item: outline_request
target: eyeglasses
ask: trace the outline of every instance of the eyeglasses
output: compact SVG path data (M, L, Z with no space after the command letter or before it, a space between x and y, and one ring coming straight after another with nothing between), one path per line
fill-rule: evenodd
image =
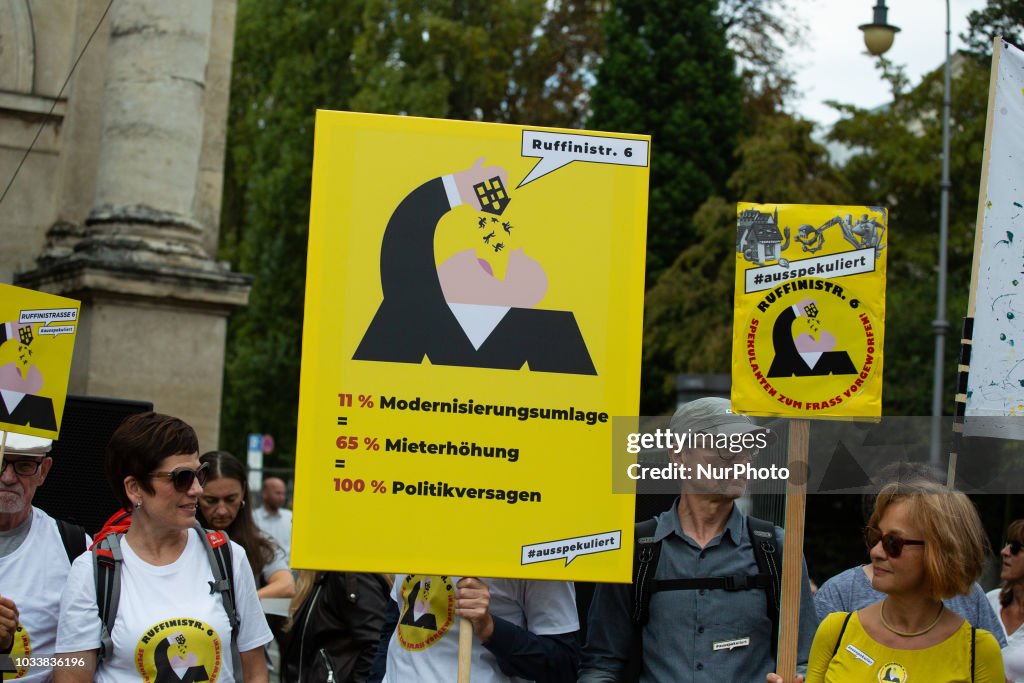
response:
M736 451L730 450L730 447L718 447L713 449L722 460L731 461L737 457L743 455L752 460L759 454L760 449L756 448L747 448Z
M1003 547L1009 546L1011 555L1015 556L1020 553L1021 550L1024 545L1019 541L1012 541L1008 540L1004 543Z
M900 536L890 533L883 534L879 529L872 527L865 527L863 531L864 538L868 551L881 541L882 547L887 556L891 558L899 558L905 545L925 545L925 541L906 539Z
M34 459L8 460L5 456L0 463L0 476L9 464L13 469L15 474L24 477L32 476L39 472L42 462L42 458Z
M194 481L198 480L200 486L204 486L209 473L209 463L203 463L199 468L195 469L184 467L176 468L169 472L155 472L148 475L151 477L160 477L167 478L173 485L176 491L184 493L190 490Z

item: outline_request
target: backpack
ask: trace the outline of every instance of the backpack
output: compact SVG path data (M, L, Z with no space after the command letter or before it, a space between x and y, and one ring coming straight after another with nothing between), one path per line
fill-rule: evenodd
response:
M69 561L73 563L78 556L85 552L87 548L86 541L86 533L83 527L61 519L55 519L58 530Z
M653 538L657 524L656 517L635 524L635 536L633 572L633 605L631 615L634 635L623 681L637 681L642 668L642 629L649 619L651 594L658 591L707 589L732 591L757 589L765 591L767 614L772 623L771 654L776 657L779 625L779 605L781 593L781 572L776 557L779 553L774 524L748 515L747 520L748 532L759 573L755 575L666 579L654 579L661 553L661 542Z
M121 512L110 518L92 546L92 554L97 600L101 622L101 643L97 655L97 664L113 651L111 635L116 617L120 595L120 579L123 557L120 547L120 538L130 525L130 512ZM237 637L240 621L237 613L233 581L233 570L230 541L225 531L206 531L197 520L193 526L202 539L211 567L214 580L209 582L211 594L219 592L231 627L231 654L236 680L242 680L241 659L237 644Z

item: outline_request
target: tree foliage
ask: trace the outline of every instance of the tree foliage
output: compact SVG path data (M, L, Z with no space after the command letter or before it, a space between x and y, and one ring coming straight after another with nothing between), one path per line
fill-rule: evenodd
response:
M277 462L282 463L294 449L302 328L302 319L314 117L316 108L345 108L355 92L351 55L360 27L361 3L282 0L243 0L239 3L229 125L221 254L238 270L255 276L248 307L234 315L230 321L226 359L221 444L230 451L242 450L247 432L274 433L278 444Z
M248 432L268 432L277 436L278 451L268 464L289 465L296 431L314 119L316 108L363 111L577 127L588 112L587 88L600 47L600 0L498 0L489 3L388 0L239 0L229 125L221 256L255 279L248 307L234 315L229 324L220 443L230 450L241 450Z
M986 7L971 12L968 16L968 30L960 36L974 55L986 57L991 56L994 37L1000 36L1019 48L1024 49L1024 4L1018 0L988 0Z
M593 128L653 135L647 240L647 281L648 287L695 237L692 215L706 198L721 191L735 166L732 152L744 120L742 87L732 53L728 50L723 22L716 12L718 3L712 0L691 0L682 4L674 0L612 0L605 22L606 49L593 92Z
M360 88L353 100L354 109L385 113L413 113L431 117L578 127L587 111L587 87L599 53L601 41L599 1L587 0L548 2L544 0L503 0L485 3L432 0L369 0L364 25L353 56Z
M884 407L887 414L930 415L935 339L931 323L935 317L942 143L941 120L943 69L935 70L913 89L906 89L906 79L887 62L880 62L883 74L893 86L893 101L888 107L870 110L851 105L835 105L843 115L830 137L856 151L843 168L858 203L885 205L889 208L889 226ZM988 64L959 56L956 60L952 85L948 270L948 304L945 317L951 324L946 343L945 410L952 411L954 378L961 320L965 314L970 281L989 78Z
M753 130L742 139L737 151L739 164L727 184L726 192L706 199L693 218L697 238L683 250L647 293L645 309L642 409L644 414L659 414L674 405L675 377L678 372L730 374L736 240L736 201L792 203L841 203L849 200L850 187L831 165L825 148L811 139L813 123L779 112L757 118Z

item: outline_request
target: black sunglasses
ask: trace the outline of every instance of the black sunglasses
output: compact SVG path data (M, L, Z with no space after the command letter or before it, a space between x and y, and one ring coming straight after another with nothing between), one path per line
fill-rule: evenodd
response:
M1021 550L1024 545L1019 541L1012 541L1008 540L1004 543L1003 547L1009 546L1011 554L1015 556L1020 553Z
M881 541L882 547L887 556L891 558L899 558L905 545L925 545L924 540L914 540L908 539L889 533L884 534L878 529L874 527L865 527L863 531L864 540L869 551L873 547Z
M209 473L209 463L203 463L198 469L193 469L186 467L176 468L169 472L155 472L148 475L151 477L160 477L167 478L173 485L176 491L184 493L190 490L194 481L198 480L200 486L204 486Z

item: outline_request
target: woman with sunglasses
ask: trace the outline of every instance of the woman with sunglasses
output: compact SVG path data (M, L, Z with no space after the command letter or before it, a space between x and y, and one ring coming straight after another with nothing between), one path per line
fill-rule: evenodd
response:
M283 550L271 539L262 533L256 525L247 502L249 495L247 476L244 466L231 454L225 451L212 451L201 455L200 462L209 469L207 480L199 500L199 519L208 528L226 531L230 538L245 549L251 569L259 587L257 593L260 598L291 598L295 592L295 583Z
M200 464L195 430L177 418L149 412L129 416L112 435L106 451L106 475L123 509L131 513L131 523L116 547L122 556L119 599L110 638L114 647L99 661L101 626L92 553L83 554L73 564L62 595L56 651L68 665L55 667L56 683L77 683L96 680L105 683L176 680L263 683L269 680L262 648L272 637L261 609L243 548L231 543L235 608L240 621L237 633L233 631L220 594L210 590L214 579L205 543L196 527L196 509L208 469ZM231 653L232 638L240 653L241 671L236 670Z
M873 567L872 587L886 595L882 600L852 613L832 613L820 624L813 641L806 680L810 683L899 683L923 681L939 683L974 681L981 683L1002 683L1004 679L999 645L990 632L972 627L967 621L944 606L942 599L966 592L981 573L989 546L975 507L965 495L930 482L895 482L881 488L864 535ZM767 680L776 682L782 679L770 676Z
M1012 683L1024 682L1024 601L1024 555L1020 552L1024 544L1024 519L1018 519L1010 524L1007 531L1007 540L1001 551L1001 587L989 592L987 596L994 611L998 615L1007 640L1007 646L1002 650L1006 679Z

